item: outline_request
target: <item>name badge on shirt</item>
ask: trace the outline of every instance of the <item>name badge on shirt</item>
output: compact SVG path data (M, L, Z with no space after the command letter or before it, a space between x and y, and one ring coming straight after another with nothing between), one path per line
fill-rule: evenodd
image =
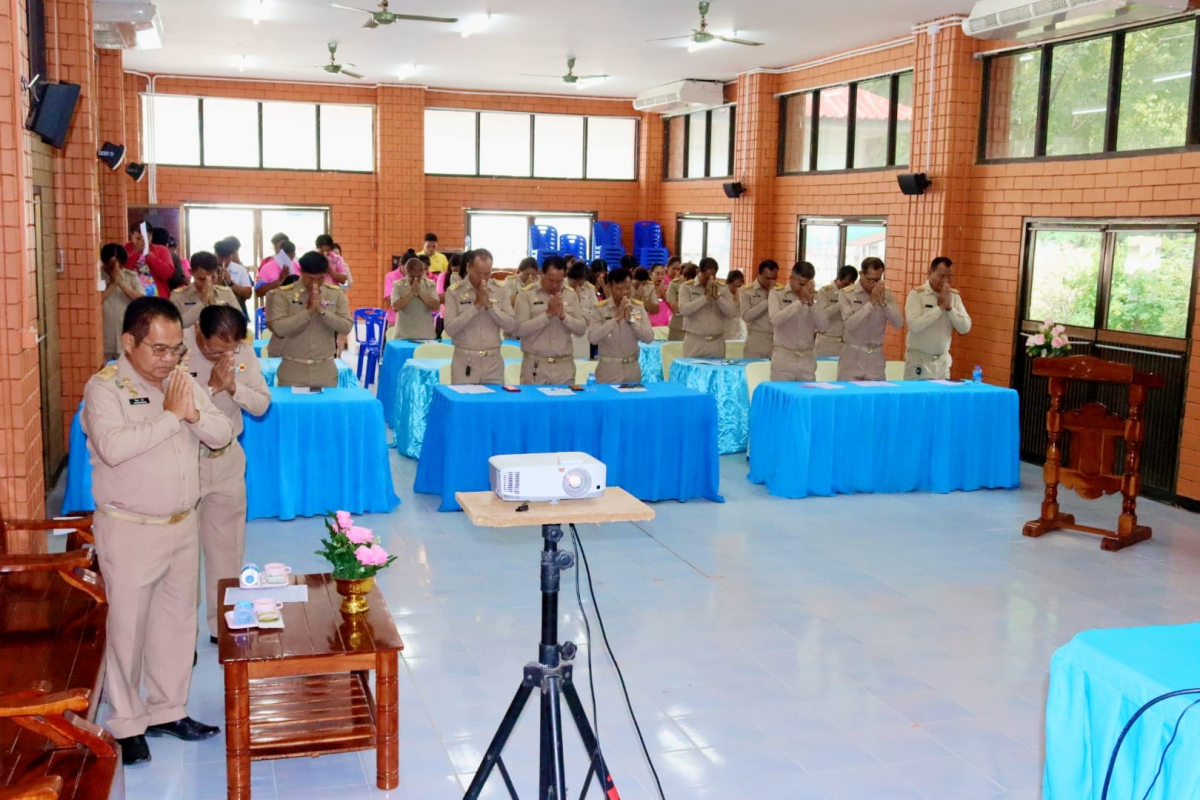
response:
M793 303L793 299L784 299L781 301L785 304L789 304Z
M928 308L932 308L935 306L931 304L925 304L925 307Z
M129 404L133 405L150 404L150 398L146 397L136 397L129 399Z
M467 305L472 303L473 301L472 300L464 299L465 300L460 300L460 305Z
M533 301L532 305L534 306L545 305L544 301Z
M185 301L184 305L187 306L193 306L197 304L197 302L195 301Z
M853 303L856 304L861 304L864 302L860 300L854 300Z

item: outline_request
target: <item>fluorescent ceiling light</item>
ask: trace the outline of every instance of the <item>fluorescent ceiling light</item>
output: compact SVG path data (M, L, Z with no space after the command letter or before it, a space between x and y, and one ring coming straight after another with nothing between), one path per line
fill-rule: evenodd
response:
M1160 83L1190 78L1192 74L1190 70L1166 74L1157 76L1152 79L1152 83Z
M491 19L491 13L480 14L467 18L461 30L461 37L466 38L472 35L482 32L489 24Z
M575 84L577 89L581 90L587 87L599 84L605 81L606 77L597 77L595 78L582 78Z
M416 74L419 68L417 64L414 63L410 64L401 65L396 74L397 80L404 80Z
M1098 107L1094 108L1076 109L1071 113L1076 116L1103 113L1107 111L1107 107Z

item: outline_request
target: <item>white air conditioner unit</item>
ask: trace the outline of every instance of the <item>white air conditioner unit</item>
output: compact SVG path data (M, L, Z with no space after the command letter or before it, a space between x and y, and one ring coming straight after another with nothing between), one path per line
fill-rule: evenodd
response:
M979 0L974 6L970 15L962 24L965 32L970 36L982 39L1030 42L1154 19L1186 10L1189 0L1038 0L1034 2L1015 0Z
M723 92L723 83L719 81L683 80L642 91L638 94L633 103L635 109L639 111L651 111L661 114L721 105L724 101Z
M93 0L93 22L95 46L102 49L157 49L162 46L163 26L154 4L139 2L129 2L125 0Z

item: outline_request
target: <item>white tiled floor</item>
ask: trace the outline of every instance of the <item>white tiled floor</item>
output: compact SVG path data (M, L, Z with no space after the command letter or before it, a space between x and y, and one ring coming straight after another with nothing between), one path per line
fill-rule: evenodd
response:
M1049 659L1056 648L1084 629L1200 620L1200 532L1195 516L1150 502L1141 504L1142 519L1154 528L1154 540L1118 554L1102 553L1095 538L1061 533L1034 540L1020 537L1021 524L1038 513L1041 474L1026 466L1022 491L948 495L891 495L779 500L747 482L744 456L722 459L722 488L727 504L659 502L655 522L581 529L590 556L600 605L668 799L762 800L923 798L930 800L1039 797L1042 766L1042 717ZM539 614L537 529L475 530L461 514L435 514L435 498L411 494L415 464L392 454L401 507L392 515L363 518L401 559L380 581L407 645L401 676L401 787L389 795L375 790L372 754L254 763L255 799L459 798L535 650ZM224 798L223 738L197 745L152 739L153 763L126 771L129 800ZM596 662L601 739L623 799L655 797L609 662ZM323 570L314 550L321 528L317 520L250 523L247 554L256 563L285 559L301 572ZM204 637L189 712L206 722L222 722L222 680L214 650ZM524 716L506 756L526 797L536 788L536 703ZM1090 504L1066 494L1065 503L1096 524L1113 524L1117 506L1111 499ZM570 571L562 602L564 638L584 643ZM577 798L585 766L576 738L568 734L570 787ZM576 672L587 704L584 648ZM485 797L503 797L495 780Z

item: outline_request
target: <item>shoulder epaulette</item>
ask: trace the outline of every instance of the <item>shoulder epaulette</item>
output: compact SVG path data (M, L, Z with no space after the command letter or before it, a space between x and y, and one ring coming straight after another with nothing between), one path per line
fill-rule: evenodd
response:
M596 307L599 308L605 306L610 301L606 298L602 300L601 300L596 303Z
M951 290L952 294L958 295L959 294L960 294L959 290L956 289L952 287Z
M182 286L176 288L176 289L172 290L172 294L177 294L186 291L187 289L192 288L190 284Z
M110 380L116 376L118 371L118 366L114 363L104 366L97 374L97 376L104 380Z
M842 291L849 294L854 292L857 284L851 284L843 289Z
M777 286L774 291L780 292L784 292L790 289L790 285L785 285L781 286Z
M696 285L696 279L692 279L690 280L685 281L683 285Z
M529 291L533 289L539 285L538 282L533 282L523 286L520 289L521 292Z
M634 299L633 301L633 305L644 306L644 302L643 301L638 299Z
M822 291L830 290L831 289L836 290L836 285L832 283L830 283L822 288Z

